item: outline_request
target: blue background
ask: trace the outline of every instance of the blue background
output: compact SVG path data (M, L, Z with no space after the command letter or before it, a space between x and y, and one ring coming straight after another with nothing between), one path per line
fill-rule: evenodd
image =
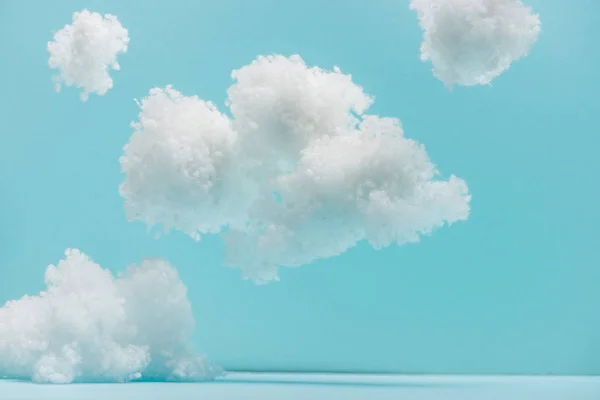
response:
M600 374L600 340L599 185L600 45L600 3L596 0L528 0L542 18L543 32L531 55L517 63L489 87L445 89L418 56L422 33L407 0L228 0L62 1L0 0L0 122L0 303L42 289L44 267L59 260L66 247L77 247L116 272L146 256L161 256L174 263L189 288L197 322L196 344L224 368L246 370L387 371L421 373L531 373ZM178 232L153 240L141 223L127 223L117 188L122 179L118 160L139 111L133 99L145 96L151 87L171 84L188 95L196 94L223 107L231 71L266 53L300 54L308 64L329 68L338 65L377 99L372 112L402 119L407 135L425 144L431 157L445 175L453 173L466 179L473 194L471 219L438 231L418 244L375 251L363 244L343 255L296 269L282 269L280 282L262 287L240 279L238 271L220 267L222 246L218 237L208 237L198 244ZM93 96L84 105L72 87L57 95L53 89L45 44L82 8L115 14L131 34L130 51L119 59L123 70L112 73L116 86L103 97Z

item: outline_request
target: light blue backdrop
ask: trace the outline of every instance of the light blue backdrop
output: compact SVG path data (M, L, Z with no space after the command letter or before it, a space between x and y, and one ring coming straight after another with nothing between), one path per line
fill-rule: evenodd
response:
M196 344L225 368L260 370L317 370L461 373L600 373L600 282L599 241L600 103L600 3L596 0L528 0L542 18L543 32L532 53L488 87L445 89L418 57L421 32L406 0L230 0L60 1L0 0L0 302L42 289L44 267L59 260L66 247L77 247L114 272L148 255L165 257L175 265L188 286L198 325ZM127 223L117 188L122 179L117 161L138 111L133 99L143 97L151 87L172 84L187 95L196 94L223 106L231 71L266 53L300 54L309 64L330 68L337 64L377 99L373 112L402 118L407 135L422 142L443 173L465 177L473 194L471 219L440 231L420 243L376 252L364 244L340 257L281 272L281 282L263 287L241 280L237 271L220 267L222 249L218 238L208 238L198 244L176 232L155 241L140 223ZM120 58L122 71L114 73L115 87L104 97L93 96L83 105L74 89L54 93L45 45L54 32L70 21L72 12L83 8L116 14L131 34L130 52Z

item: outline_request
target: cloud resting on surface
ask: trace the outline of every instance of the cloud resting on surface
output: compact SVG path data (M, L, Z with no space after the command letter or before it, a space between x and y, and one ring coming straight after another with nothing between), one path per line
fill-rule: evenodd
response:
M218 369L196 354L190 345L194 322L186 288L180 280L176 271L167 262L157 259L143 261L140 265L130 266L123 275L116 278L107 270L92 262L89 257L77 250L67 250L65 259L47 268L45 275L46 290L35 296L26 296L18 300L7 302L0 310L0 376L33 380L37 382L66 383L77 381L126 381L138 379L195 381L212 378L219 373Z
M166 229L178 229L197 239L206 234L223 232L226 264L242 269L244 277L263 282L277 279L277 266L296 267L320 258L332 257L343 253L360 241L366 240L375 248L418 241L420 236L444 225L468 218L470 197L466 182L452 175L448 180L440 179L423 146L405 136L399 120L364 114L374 100L337 68L332 71L307 66L299 56L287 57L276 55L259 58L231 74L235 81L228 91L228 105L232 118L220 113L213 105L195 97L187 97L172 88L154 89L140 103L139 121L133 124L134 132L120 160L125 179L120 188L128 218Z
M49 66L59 72L54 78L56 90L60 91L62 83L68 86L74 85L83 90L80 96L82 101L86 101L91 92L102 96L113 87L113 82L109 74L109 69L116 70L120 69L117 59L118 53L126 53L129 42L128 31L121 25L115 16L109 14L103 15L85 10L73 13L73 22L54 34L54 41L49 42L47 47L50 54Z
M465 85L489 84L492 80L508 69L513 62L527 55L538 37L541 25L539 16L535 14L519 0L411 0L410 7L418 13L421 27L425 33L421 47L421 59L425 61L430 60L433 66L434 75L450 87L454 84Z

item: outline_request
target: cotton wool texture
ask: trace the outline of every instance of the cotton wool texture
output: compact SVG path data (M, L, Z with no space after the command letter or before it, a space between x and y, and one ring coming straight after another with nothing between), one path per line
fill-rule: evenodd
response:
M48 267L45 274L46 289L36 296L25 296L21 299L7 302L0 310L0 376L12 378L27 379L42 383L99 382L121 382L141 379L175 381L194 381L210 379L219 374L220 370L195 352L190 343L194 322L186 288L171 265L161 259L148 259L137 265L130 266L122 275L115 277L78 250L68 249L60 263Z
M262 56L232 73L233 83L227 92L230 118L196 96L186 96L171 87L153 89L140 103L139 120L133 124L134 132L120 160L125 179L120 188L128 218L163 230L178 229L197 239L220 231L225 244L225 265L242 269L243 277L261 283L278 280L278 267L297 267L319 259L340 255L361 241L368 241L375 249L417 241L437 228L468 219L470 196L466 181L452 175L446 180L441 178L422 145L406 137L399 120L366 114L375 100L336 67L332 71L307 66L299 56Z
M520 0L411 0L410 8L417 12L421 27L424 33L421 48L421 60L432 62L434 75L448 86L459 85L467 86L488 84L510 67L513 62L527 55L538 38L541 28L540 18Z
M68 24L62 29L55 33L54 40L48 43L47 48L50 54L49 63L50 68L58 70L53 78L56 90L60 92L62 85L78 87L82 90L80 97L82 101L87 101L91 93L103 95L114 86L109 71L121 69L117 61L118 54L127 52L129 41L128 31L121 25L116 16L108 14L104 15L86 10L73 13L72 24Z

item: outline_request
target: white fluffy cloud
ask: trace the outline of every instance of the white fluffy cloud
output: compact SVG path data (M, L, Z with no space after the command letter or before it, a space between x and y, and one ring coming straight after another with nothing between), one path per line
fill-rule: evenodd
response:
M109 270L103 269L78 250L66 250L64 259L55 266L50 264L45 273L46 290L35 296L26 296L18 300L7 302L0 310L0 376L28 379L38 382L65 383L76 381L125 381L139 379L174 380L201 380L213 378L219 371L192 350L190 343L194 322L186 288L179 278L177 273L167 262L157 259L144 261L139 265L130 266L123 275L115 278Z
M110 69L116 70L120 69L117 59L118 53L126 53L129 42L128 31L121 25L115 16L108 14L104 15L86 10L73 13L73 22L54 34L54 41L49 42L47 47L50 54L49 66L54 69L58 69L58 75L54 76L55 87L58 92L63 84L70 86L74 85L82 89L81 100L86 101L90 93L103 95L114 85L109 73Z
M307 66L299 56L276 56L261 57L231 74L235 81L228 91L228 105L232 116L231 120L197 97L187 97L169 87L153 90L140 104L139 122L133 124L135 131L120 160L126 178L121 187L128 218L166 229L177 228L197 239L202 235L222 231L226 245L225 256L227 265L241 268L245 277L260 283L277 279L277 266L296 267L317 259L339 255L364 239L376 248L418 241L420 236L438 227L468 218L470 197L466 183L460 178L441 179L422 145L405 137L399 120L364 114L374 100L337 68L332 71Z
M232 186L233 148L237 136L228 117L220 113L215 106L196 97L187 97L170 87L163 89L152 89L149 96L141 101L139 121L133 125L135 131L125 149L125 155L121 159L122 170L127 174L127 179L121 187L121 193L126 199L125 207L129 219L143 218L149 225L162 224L165 230L176 228L198 239L198 233L217 233L224 226L231 223L236 213L241 210L239 197Z
M454 84L465 85L489 84L492 80L508 69L514 61L527 55L538 37L541 25L539 16L519 0L411 0L410 7L417 11L424 36L421 48L421 60L432 62L434 75L450 87Z

